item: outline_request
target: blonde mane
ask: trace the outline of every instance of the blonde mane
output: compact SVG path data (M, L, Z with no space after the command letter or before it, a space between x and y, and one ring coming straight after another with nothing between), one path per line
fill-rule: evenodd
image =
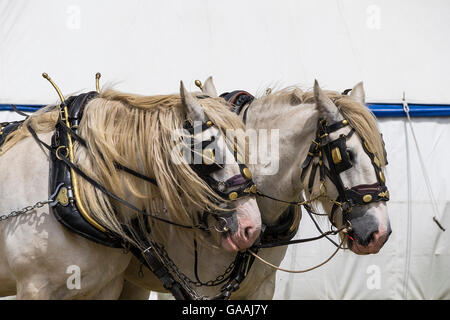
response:
M173 133L183 128L186 115L180 95L143 96L123 93L112 90L106 90L86 105L78 130L80 136L87 140L88 150L75 141L74 145L75 163L90 176L118 196L133 203L136 207L154 215L186 225L192 225L196 217L193 213L207 209L217 209L219 200L223 202L191 168L183 159L183 155L172 152L181 141L173 139ZM123 232L123 224L130 226L132 218L138 217L142 229L145 222L143 217L111 199L78 176L80 183L80 198L87 210L97 222L105 228L136 244L137 237L131 237ZM51 107L32 115L19 130L9 136L0 155L11 149L17 142L30 135L26 127L29 122L38 133L54 131L59 112L58 108ZM199 100L206 115L224 135L227 129L245 129L242 121L234 114L224 107L222 99L206 98ZM126 166L142 174L157 179L158 187L117 169L115 162ZM152 220L152 224L158 223Z
M379 129L375 115L364 105L354 100L350 97L334 91L324 91L325 94L332 100L339 110L344 118L348 120L359 136L367 142L370 148L378 158L383 168L387 163L383 141ZM270 106L283 104L284 105L315 104L314 91L303 92L299 87L289 87L273 93L265 97L260 98L262 104Z

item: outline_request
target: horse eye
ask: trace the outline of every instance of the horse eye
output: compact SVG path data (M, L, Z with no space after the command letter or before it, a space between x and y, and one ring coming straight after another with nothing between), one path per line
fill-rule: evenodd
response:
M353 162L354 160L354 154L352 150L348 148L346 150L349 160Z

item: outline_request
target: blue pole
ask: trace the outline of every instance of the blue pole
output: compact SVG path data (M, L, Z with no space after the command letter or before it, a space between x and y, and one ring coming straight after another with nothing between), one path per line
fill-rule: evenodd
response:
M412 117L446 117L450 116L450 105L446 105L442 104L439 105L435 104L415 104L409 103L410 115ZM377 117L405 117L406 115L403 109L403 105L399 103L398 104L392 103L393 104L379 103L367 103L367 105ZM28 104L14 104L20 111L32 113L40 109L44 105ZM10 104L0 104L0 111L13 111L13 110Z

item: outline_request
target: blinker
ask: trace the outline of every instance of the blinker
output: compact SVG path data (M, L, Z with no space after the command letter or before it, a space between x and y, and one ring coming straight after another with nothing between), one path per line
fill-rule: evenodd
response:
M337 139L329 143L330 147L330 161L334 166L335 169L338 174L352 167L351 161L346 151L346 136L342 136Z

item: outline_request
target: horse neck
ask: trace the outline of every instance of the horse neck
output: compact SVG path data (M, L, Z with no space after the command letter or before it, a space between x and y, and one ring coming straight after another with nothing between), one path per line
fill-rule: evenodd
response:
M248 112L247 118L246 129L267 129L269 136L273 130L278 130L279 136L278 144L273 146L268 147L269 152L273 152L274 148L278 148L278 170L272 174L267 174L264 172L267 164L259 162L251 167L259 191L272 197L286 201L297 201L302 199L302 193L304 186L300 178L301 172L301 166L307 155L311 142L315 136L317 123L319 116L318 112L313 104L304 104L295 106L287 105L273 105L268 108L263 104L256 103ZM262 214L263 222L269 225L275 223L283 212L287 208L288 204L262 197L258 197L258 205Z

